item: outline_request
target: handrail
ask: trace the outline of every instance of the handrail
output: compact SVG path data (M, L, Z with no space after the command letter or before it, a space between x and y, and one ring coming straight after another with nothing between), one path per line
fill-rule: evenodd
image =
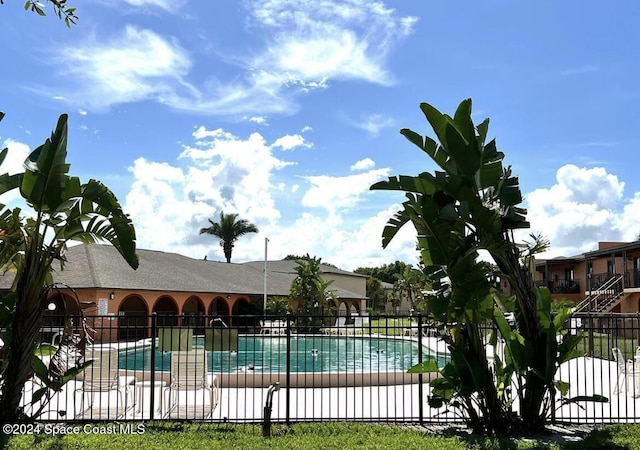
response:
M223 319L218 317L218 318L211 319L209 324L211 328L215 322L220 322L223 326L225 328L229 328L227 324L225 323Z
M574 312L583 312L588 309L594 309L590 306L594 306L598 304L599 296L610 295L611 297L619 295L622 291L620 288L616 289L616 285L622 280L622 274L614 274L610 279L598 287L596 291L590 291L590 294L574 308ZM613 296L609 291L613 289Z

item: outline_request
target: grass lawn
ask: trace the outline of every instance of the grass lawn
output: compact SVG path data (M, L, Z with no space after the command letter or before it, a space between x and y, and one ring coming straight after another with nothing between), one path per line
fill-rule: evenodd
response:
M411 323L409 318L399 318L383 317L385 318L371 320L370 331L372 334L389 335L387 336L400 335L404 334L404 329L411 326L411 325L416 326L416 322Z
M299 424L289 427L274 425L272 429L274 437L262 438L261 427L248 425L206 425L179 423L130 424L134 427L141 425L143 432L139 434L96 434L100 431L117 425L116 423L87 425L93 433L70 434L55 437L50 434L10 436L1 438L2 448L13 449L94 449L99 448L144 450L149 449L303 449L307 450L322 449L375 449L394 450L427 449L431 450L496 449L518 450L523 449L640 449L640 425L621 425L601 427L593 430L580 442L562 441L559 435L546 435L540 438L517 439L477 437L461 433L448 433L437 435L421 430L388 425L335 423L313 424Z

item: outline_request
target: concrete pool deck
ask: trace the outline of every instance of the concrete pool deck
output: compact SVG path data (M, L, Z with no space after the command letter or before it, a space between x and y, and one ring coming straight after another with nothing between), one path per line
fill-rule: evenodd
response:
M282 388L273 395L272 422L284 422L288 418L291 422L308 421L334 421L345 420L391 422L417 422L421 420L436 422L459 421L455 413L428 407L429 379L426 373L421 385L416 382L417 374L409 381L403 377L407 374L395 372L395 382L387 384L376 382L377 373L369 375L374 378L366 385L352 385L337 387L297 387L294 383L286 390L284 374L270 374L267 384L278 381ZM640 375L630 378L620 393L614 393L614 389L619 380L616 362L597 358L581 357L562 364L556 377L571 384L569 397L599 394L610 399L607 403L583 402L579 404L561 405L559 399L556 403L555 416L557 421L579 424L593 424L619 422L640 422ZM90 413L75 417L79 420L146 420L152 417L151 395L154 394L153 419L162 418L163 385L149 383L142 373L121 377L129 386L124 416L120 417L113 407L118 399L115 391L98 394ZM208 419L215 422L261 422L267 394L267 386L256 387L242 383L224 383L219 392L219 403ZM60 393L55 395L49 407L40 417L44 420L71 420L74 416L74 408L78 410L80 381L71 381ZM432 351L441 355L447 352L445 343L435 337L422 337L422 343ZM28 382L25 398L29 398L34 389ZM205 414L204 410L192 420L203 420ZM118 347L129 348L138 345L129 343ZM195 403L202 402L204 391L198 391L202 394ZM59 410L68 411L64 416L58 415ZM423 389L420 402L420 385ZM513 409L518 409L516 399ZM413 382L402 384L400 380ZM417 341L417 337L408 338ZM183 404L188 404L186 397Z
M419 401L419 384L404 385L318 388L281 388L273 397L272 422L284 422L287 418L287 396L289 396L289 418L290 422L311 421L333 421L348 420L380 422L418 422L421 418L426 421L439 422L456 421L455 413L430 408L427 403L429 384L423 382L423 400ZM559 372L559 378L571 383L570 396L599 394L609 398L607 403L586 402L562 406L558 405L555 420L577 424L631 422L640 422L640 383L632 378L627 389L618 394L612 394L619 377L614 362L591 358L578 358L563 365ZM267 394L267 388L229 387L220 389L220 400L209 420L216 422L261 422ZM73 391L80 386L80 382L73 381L68 384L62 392L54 397L49 409L40 417L44 420L64 421L73 417L70 407L77 406L78 400ZM140 389L134 397L134 384L128 399L128 411L120 420L146 420L151 418L150 386ZM117 420L118 416L112 408L100 408L117 404L114 391L96 398L91 414L77 417L78 421L101 420ZM159 396L155 394L154 419L159 419ZM65 417L58 414L56 410L69 410ZM197 400L202 401L204 394Z

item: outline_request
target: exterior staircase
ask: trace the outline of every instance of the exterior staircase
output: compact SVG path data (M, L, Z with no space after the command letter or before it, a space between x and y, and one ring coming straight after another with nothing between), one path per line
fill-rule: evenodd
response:
M615 274L599 287L590 291L588 296L574 308L574 313L585 312L605 313L611 311L615 306L621 302L624 297L623 286L623 278L621 274Z

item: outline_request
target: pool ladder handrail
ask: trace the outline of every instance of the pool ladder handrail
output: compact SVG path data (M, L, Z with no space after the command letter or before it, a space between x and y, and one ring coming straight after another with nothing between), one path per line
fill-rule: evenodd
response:
M225 328L229 328L227 324L226 324L222 318L215 318L211 320L209 324L210 327L214 327L213 326L215 322L220 322L223 326Z

